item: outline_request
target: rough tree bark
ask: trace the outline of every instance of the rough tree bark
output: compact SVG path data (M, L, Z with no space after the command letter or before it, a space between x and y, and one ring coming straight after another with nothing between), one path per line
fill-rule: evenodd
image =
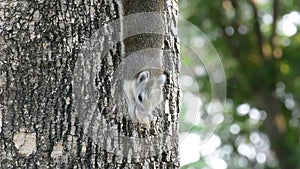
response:
M177 136L179 104L179 89L177 81L179 68L179 41L177 35L177 19L178 11L177 2L173 0L125 0L123 8L121 0L93 0L81 1L77 0L29 1L6 1L0 2L0 131L0 168L107 168L179 168L178 155L178 141ZM167 75L167 81L164 87L164 100L158 110L158 119L152 123L149 130L142 130L126 116L127 110L120 86L122 73L118 72L125 58L124 52L133 52L150 47L164 49L162 66ZM131 14L139 12L157 12L162 14L164 23L164 35L147 34L130 37L123 41L115 37L122 35L122 14ZM106 52L103 48L110 49ZM96 103L91 103L94 98ZM90 75L96 72L95 76ZM117 24L110 25L113 22Z

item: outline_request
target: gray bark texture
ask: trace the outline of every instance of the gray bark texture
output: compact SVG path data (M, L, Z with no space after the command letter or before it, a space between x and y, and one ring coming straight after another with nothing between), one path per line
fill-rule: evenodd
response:
M179 71L179 42L177 30L178 3L173 0L57 0L46 1L42 0L31 1L21 0L5 1L0 2L0 169L33 168L41 169L52 168L101 168L105 169L126 168L130 169L149 168L159 168L166 169L179 168L178 151L178 129L179 95L178 77ZM128 117L127 107L122 88L122 81L129 66L134 67L139 65L126 64L126 60L132 53L149 48L161 49L162 52L157 52L157 58L161 59L161 67L167 76L167 80L163 87L164 99L159 107L155 109L156 119L151 122L150 128L143 128L137 123L133 123ZM128 15L153 11L162 15L162 34L148 33L133 35L127 27L124 18ZM132 36L123 38L124 34ZM139 22L128 22L134 25Z

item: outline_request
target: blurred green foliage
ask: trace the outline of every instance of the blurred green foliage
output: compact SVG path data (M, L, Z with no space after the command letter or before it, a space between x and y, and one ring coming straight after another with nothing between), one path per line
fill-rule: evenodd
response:
M197 26L209 39L220 55L226 73L227 83L227 100L225 104L224 120L219 126L215 133L221 140L221 145L211 154L204 154L199 151L200 156L199 160L189 164L184 164L183 169L192 168L214 168L207 159L211 156L217 156L226 163L225 167L231 169L266 169L270 168L283 169L300 169L300 52L300 6L298 0L223 0L181 0L179 3L181 15L190 22ZM196 77L199 88L200 97L203 103L202 108L209 102L210 92L209 76L205 75ZM187 132L193 124L185 120L185 113L188 106L183 104L181 114L181 132ZM184 49L181 56L183 64L193 67L194 62L189 60ZM195 125L190 132L201 133L202 127Z

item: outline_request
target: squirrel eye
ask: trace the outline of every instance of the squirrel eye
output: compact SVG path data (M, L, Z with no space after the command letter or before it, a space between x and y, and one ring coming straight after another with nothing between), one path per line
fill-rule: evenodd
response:
M149 77L149 72L148 71L144 71L142 72L138 75L137 82L140 83L146 81Z
M139 82L143 82L146 78L145 76L141 76L139 80Z
M141 103L143 100L143 93L139 93L138 95L138 99Z

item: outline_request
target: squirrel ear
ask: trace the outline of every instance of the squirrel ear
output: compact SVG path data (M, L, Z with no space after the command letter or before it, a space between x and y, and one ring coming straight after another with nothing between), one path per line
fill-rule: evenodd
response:
M166 75L165 74L161 74L163 75L160 75L158 79L160 84L163 85L161 84L165 83L166 79Z
M139 73L137 80L138 84L139 83L146 81L149 77L149 72L147 71L141 71L143 72Z

